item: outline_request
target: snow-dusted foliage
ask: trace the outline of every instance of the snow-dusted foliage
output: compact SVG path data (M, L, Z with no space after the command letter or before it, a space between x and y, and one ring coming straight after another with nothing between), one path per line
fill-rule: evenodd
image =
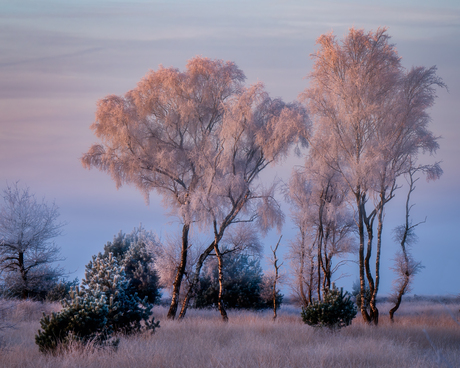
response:
M86 268L85 277L82 281L81 287L72 288L69 299L65 299L61 302L63 307L61 311L42 318L40 322L42 328L36 336L36 342L41 352L55 352L59 346L65 346L73 341L85 343L91 342L100 345L114 344L113 333L131 334L149 329L153 330L160 325L152 319L150 320L152 305L147 302L147 298L141 299L136 295L128 293L129 281L126 277L122 266L119 266L115 258L110 254L107 258L94 257Z
M8 295L24 298L36 296L51 289L65 272L58 266L52 266L54 262L61 260L60 249L52 240L61 234L63 223L58 221L59 215L58 207L54 203L50 204L37 200L28 187L21 188L16 184L9 186L3 191L3 203L0 207L0 273L2 280L4 292Z
M159 279L155 266L155 255L158 251L160 244L158 238L153 232L145 230L141 225L139 228L135 228L131 233L126 234L120 231L114 238L112 242L108 242L104 247L104 252L98 256L107 259L111 253L115 257L119 265L122 267L129 282L127 293L136 294L143 300L145 296L150 303L154 304L160 298Z
M169 316L174 319L177 302L177 297L187 261L188 235L192 223L202 230L212 229L217 246L227 227L234 222L258 219L263 227L281 224L279 206L272 198L271 191L264 192L255 186L254 182L260 172L271 163L276 162L286 155L292 143L297 141L304 145L309 126L306 110L299 104L286 104L278 99L270 99L261 82L249 87L243 86L244 74L234 63L195 57L188 62L185 73L177 69L160 67L158 71L151 71L138 83L137 87L122 96L109 96L99 101L95 123L91 126L101 143L93 145L82 158L83 165L88 168L95 167L110 174L118 186L127 183L133 184L148 197L153 190L159 193L170 212L178 216L183 222L181 258L174 284L173 299Z
M390 37L384 27L369 33L352 28L342 40L338 41L333 34L321 35L317 41L319 48L313 56L314 70L309 74L310 86L302 95L314 124L314 135L310 140L312 157L339 174L348 188L350 197L354 202L360 242L359 259L361 288L364 292L366 276L371 292L370 315L362 308L363 319L378 323L378 312L375 301L379 285L380 252L384 205L395 196L397 178L407 171L411 162L415 162L421 152L434 153L438 147L437 139L428 128L430 118L427 111L433 104L436 96L435 87L446 87L436 73L436 68L415 67L409 70L403 68L395 47L389 41ZM378 222L376 252L375 279L371 273L370 260L373 243L375 218ZM438 164L432 164L430 172L432 180L443 173Z
M331 330L338 330L351 324L353 319L356 315L357 311L354 303L346 291L344 294L343 289L338 289L332 284L332 288L326 291L322 301L315 300L307 306L302 308L301 316L304 323L314 327L325 327Z

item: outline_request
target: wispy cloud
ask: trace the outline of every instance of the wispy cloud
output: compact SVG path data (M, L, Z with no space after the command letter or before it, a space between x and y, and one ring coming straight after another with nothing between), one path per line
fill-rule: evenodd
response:
M83 50L55 55L46 56L19 60L15 60L7 62L0 62L0 67L6 67L19 65L24 64L32 64L39 62L56 60L68 58L95 53L103 50L105 48L99 47L94 47L96 48L91 48Z

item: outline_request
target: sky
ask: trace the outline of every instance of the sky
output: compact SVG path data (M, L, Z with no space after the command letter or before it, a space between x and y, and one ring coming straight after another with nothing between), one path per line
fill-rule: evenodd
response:
M178 230L179 223L162 206L160 198L153 192L148 205L141 194L132 187L125 186L117 190L109 176L96 170L85 170L78 159L97 141L90 129L98 100L110 94L122 95L129 90L151 69L156 70L160 64L184 69L187 61L197 55L233 61L246 73L248 85L262 80L271 96L292 102L308 85L307 75L312 67L311 53L315 52L315 40L322 34L332 32L340 39L352 27L373 30L386 25L404 66L437 66L439 75L448 86L448 90L439 90L436 105L430 110L432 131L440 138L440 148L435 157L423 157L424 163L442 161L443 175L436 183L419 180L414 196L413 220L426 222L417 228L418 241L412 253L425 267L415 279L413 293L427 295L456 295L460 293L460 246L458 238L460 221L459 169L460 155L460 130L458 108L460 100L460 3L456 0L343 1L265 0L152 1L80 0L0 1L0 190L17 181L29 187L38 197L57 204L60 209L60 220L66 222L63 235L55 240L66 260L60 263L71 273L70 278L83 276L85 263L121 230L125 233L140 225L156 232L161 240ZM390 269L397 245L393 240L391 229L403 222L405 193L402 188L386 210L382 257L381 295L389 294L394 275ZM271 167L263 175L263 181L277 177L287 181L294 165L302 165L302 159L291 157L278 167ZM357 265L351 262L337 283L349 290L357 277ZM289 219L289 207L285 206L287 220L283 230L282 257L295 231ZM273 230L263 240L269 256L269 246L275 244L279 235ZM288 261L282 266L288 271Z

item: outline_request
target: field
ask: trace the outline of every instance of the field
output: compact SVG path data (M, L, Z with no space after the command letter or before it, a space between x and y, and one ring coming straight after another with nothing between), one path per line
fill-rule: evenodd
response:
M229 311L229 323L222 323L216 310L190 310L182 322L165 320L167 309L163 307L154 307L154 317L160 321L161 328L153 335L147 334L127 338L122 337L117 351L76 346L60 356L47 356L39 353L34 341L42 311L48 312L59 309L59 304L44 304L30 301L18 302L3 302L3 307L7 307L2 326L0 345L0 367L10 368L73 367L92 368L143 367L333 367L460 367L460 304L458 299L444 303L429 301L412 301L403 303L392 324L388 319L389 304L380 304L381 322L377 328L364 324L359 316L354 320L352 325L334 333L309 327L301 322L299 307L283 306L275 323L270 312Z

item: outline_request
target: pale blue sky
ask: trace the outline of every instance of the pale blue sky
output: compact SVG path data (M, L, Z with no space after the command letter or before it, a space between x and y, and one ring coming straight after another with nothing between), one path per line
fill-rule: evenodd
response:
M438 182L430 183L420 180L415 196L414 221L428 219L418 230L419 242L414 248L414 254L426 267L415 281L414 292L418 294L458 294L460 251L458 236L460 197L458 104L460 100L460 5L458 1L327 1L129 1L0 1L0 186L19 180L39 195L55 201L60 208L62 220L67 221L65 235L57 239L67 260L62 264L81 278L86 263L120 230L128 232L141 222L162 237L175 228L175 220L168 217L155 194L148 207L140 194L128 186L118 190L108 176L100 172L83 170L78 159L95 140L89 127L94 119L96 101L108 94L122 94L132 88L149 69L156 69L160 64L182 68L195 55L234 61L247 75L249 84L262 80L272 96L291 101L307 86L306 76L313 65L309 56L315 49L315 40L319 35L332 31L340 37L352 26L369 30L387 26L404 65L438 66L438 73L448 85L450 91L439 90L437 104L431 111L433 132L443 137L436 160L443 160L444 175ZM382 294L389 293L393 274L388 270L396 247L391 238L391 230L403 217L402 200L405 194L401 193L388 207L382 269ZM300 161L291 159L280 168L274 168L263 175L265 180L278 176L287 178L293 164ZM292 225L287 223L283 231L285 242L293 235ZM339 281L349 289L356 276ZM275 241L276 233L264 239L268 245Z

